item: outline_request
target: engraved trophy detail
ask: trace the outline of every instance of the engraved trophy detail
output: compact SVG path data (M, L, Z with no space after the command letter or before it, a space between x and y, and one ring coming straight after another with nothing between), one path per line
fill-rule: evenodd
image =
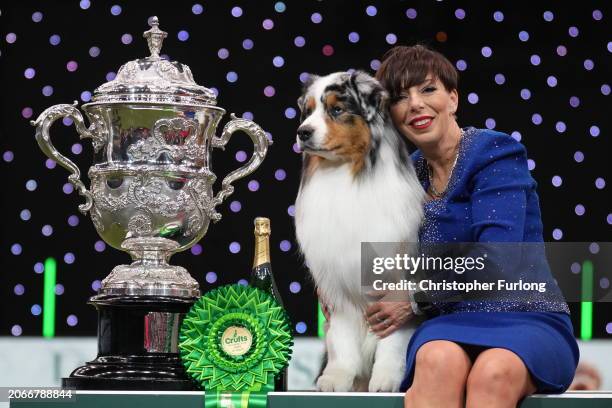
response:
M252 121L237 118L233 115L218 137L215 132L225 110L217 106L214 92L196 83L188 66L160 58L162 43L167 34L159 29L158 17L151 17L151 29L144 33L151 55L122 65L115 79L96 88L91 102L82 106L90 124L86 127L83 115L76 107L77 103L55 105L45 110L32 124L36 129L36 140L44 153L70 172L68 179L86 202L78 207L83 214L89 212L98 234L112 247L129 252L133 260L133 264L116 266L104 280L98 294L90 300L99 311L99 354L97 359L78 369L64 382L65 386L80 388L97 388L103 386L96 381L78 382L74 378L107 378L116 380L125 369L115 357L120 354L143 357L127 363L145 363L158 372L157 380L169 380L157 371L146 345L151 343L150 335L167 339L166 360L176 358L176 330L166 329L176 324L200 295L198 283L183 267L168 264L171 254L190 248L206 234L210 221L219 221L221 217L215 208L234 192L232 183L256 170L264 159L270 143L262 129ZM93 146L93 164L89 169L90 189L81 181L79 168L54 147L48 130L55 121L66 117L72 120L81 139L90 138ZM212 187L216 177L211 168L211 151L216 148L223 149L236 131L247 133L254 145L253 154L245 165L231 172L223 179L220 191L214 194ZM131 322L143 328L143 349L125 350L116 334L107 334L104 329L125 325L117 319L130 320L126 309L139 309L144 323L139 320ZM139 385L131 386L117 383L116 388L148 388L144 385L149 379L142 369L138 375L131 375ZM186 381L178 385L157 384L155 389L181 389L190 388ZM177 366L174 373L183 381L182 368ZM173 325L158 324L161 321L174 321Z

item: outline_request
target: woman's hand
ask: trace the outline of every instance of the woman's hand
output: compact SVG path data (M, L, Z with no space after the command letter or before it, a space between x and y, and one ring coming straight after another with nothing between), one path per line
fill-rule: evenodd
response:
M389 295L376 295L381 298L366 309L365 316L372 332L381 338L386 337L402 326L412 318L414 314L409 300L399 300L395 295L391 300Z

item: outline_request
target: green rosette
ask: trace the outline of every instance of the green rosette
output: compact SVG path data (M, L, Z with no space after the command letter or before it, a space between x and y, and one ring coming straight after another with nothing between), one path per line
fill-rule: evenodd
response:
M257 288L235 284L220 287L209 292L196 302L186 316L181 327L179 348L181 357L187 371L207 392L267 392L273 390L274 378L289 362L293 343L290 321L285 311L271 295Z

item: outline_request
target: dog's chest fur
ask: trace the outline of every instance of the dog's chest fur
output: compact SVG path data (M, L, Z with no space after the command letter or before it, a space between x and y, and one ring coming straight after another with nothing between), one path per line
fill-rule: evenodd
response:
M327 302L337 307L346 301L357 305L364 304L360 284L361 242L416 242L418 229L422 214L421 205L422 189L415 178L400 161L395 146L383 142L379 149L375 167L367 174L355 179L348 164L337 166L319 166L301 187L296 203L296 235L310 271Z

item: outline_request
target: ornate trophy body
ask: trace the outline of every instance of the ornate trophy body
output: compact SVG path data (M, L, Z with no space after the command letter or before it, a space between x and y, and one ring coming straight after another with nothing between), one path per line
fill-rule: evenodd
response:
M265 158L269 142L263 130L253 122L232 116L219 137L214 133L225 110L216 106L216 96L211 90L196 84L188 66L160 58L159 54L163 40L167 34L159 29L157 18L153 16L150 30L145 32L151 55L128 63L121 67L115 79L97 88L91 103L82 105L91 125L87 127L76 105L56 105L45 110L34 123L38 144L45 154L71 172L69 180L87 201L78 207L83 214L89 211L95 228L104 241L115 248L129 252L133 260L132 265L119 265L103 280L99 293L89 301L98 309L98 356L63 380L63 387L85 389L160 389L173 390L192 389L193 384L185 374L178 355L178 331L182 318L200 294L198 283L184 268L167 263L172 254L189 248L204 236L211 220L218 221L221 217L214 208L233 192L232 182L253 172ZM50 141L49 130L54 121L64 117L71 117L81 138L92 138L95 160L88 173L91 183L89 191L82 183L78 167L57 151ZM222 182L221 191L214 195L212 189L216 177L211 169L210 150L224 147L234 132L239 130L245 132L255 144L253 155L245 165L227 175Z

